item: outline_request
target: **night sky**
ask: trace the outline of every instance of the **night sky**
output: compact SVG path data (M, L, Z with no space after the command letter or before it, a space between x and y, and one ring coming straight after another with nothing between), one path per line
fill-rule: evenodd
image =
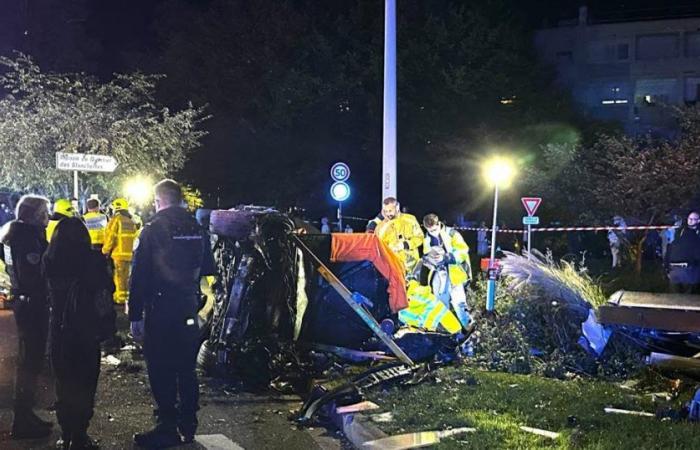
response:
M227 193L227 183L234 184L227 172L228 168L237 163L230 151L233 133L242 127L254 130L238 141L258 145L255 126L249 126L244 112L235 111L237 98L248 93L233 90L226 95L226 86L222 87L224 94L212 99L200 85L206 81L211 84L218 81L215 75L182 80L176 64L163 64L169 55L164 53L175 30L194 18L177 16L173 11L178 3L204 13L215 0L110 0L0 0L0 53L9 55L12 50L20 50L33 56L44 70L67 71L83 71L107 80L115 72L141 71L165 73L173 82L165 88L160 101L176 109L190 99L199 104L209 104L215 119L206 124L211 134L203 141L203 147L179 175L203 189L210 206L214 198L224 202L274 202L277 194L273 189L264 195L255 190L254 182L265 174L251 174L249 180ZM590 17L596 20L626 20L659 16L673 16L700 15L700 3L689 0L661 1L657 0L623 1L592 0L587 2ZM511 6L503 15L505 20L515 16L531 30L544 26L553 26L561 19L573 19L577 17L581 0L506 0ZM369 186L357 201L358 214L366 214L378 196L375 178L379 173L356 174L353 180L360 184ZM335 148L340 155L352 155L351 148L360 144L352 141L334 143L333 136L329 131L329 148ZM311 196L306 199L315 207L329 211L333 207L327 196ZM360 0L338 0L317 9L344 8L351 11ZM448 0L415 3L404 0L398 0L399 15L411 5L440 5ZM379 123L368 136L374 149L381 144ZM298 177L318 184L326 177L306 177L302 169L294 168ZM264 144L273 147L285 147L284 133ZM199 44L226 58L226 48L215 48L216 44ZM431 201L428 195L424 201L417 198L420 193L409 189L420 209ZM193 35L183 41L183 45L196 44L201 37ZM322 144L302 140L294 144L293 148ZM464 1L464 5L489 5L491 1L475 2ZM381 91L375 88L374 95L381 102ZM310 23L324 19L311 17L306 19ZM360 119L355 128L367 127ZM295 0L271 4L296 4ZM284 70L284 61L279 61L279 70ZM201 71L206 71L204 54ZM335 133L351 133L350 129ZM281 27L279 33L283 36L285 29ZM239 59L230 64L242 64ZM399 48L402 43L399 33Z

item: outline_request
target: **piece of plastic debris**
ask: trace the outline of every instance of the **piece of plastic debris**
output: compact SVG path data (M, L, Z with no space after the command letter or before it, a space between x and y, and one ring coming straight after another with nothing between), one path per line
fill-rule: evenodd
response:
M589 309L588 319L581 324L582 335L578 342L583 348L598 357L602 354L607 344L612 333L612 330L598 323L593 309Z
M551 439L557 439L560 437L560 433L550 431L541 429L523 426L518 427L523 431L538 435L544 437Z
M400 450L424 447L439 443L442 439L453 436L466 433L476 432L475 428L462 427L449 430L416 432L392 436L366 442L362 446L362 448L375 448L385 450Z
M392 422L393 420L393 416L392 412L387 412L379 414L375 414L371 416L371 420L378 423L385 423Z
M700 389L698 389L695 394L693 400L689 403L688 408L689 408L688 415L688 420L693 421L700 421Z
M643 411L623 410L625 409L609 408L604 408L604 412L610 414L616 414L631 415L647 417L655 417L655 414Z
M370 401L363 401L355 404L343 406L336 408L336 413L339 414L357 413L358 412L379 409L379 405L376 404Z
M108 356L102 358L101 361L102 364L110 365L114 366L118 366L121 362L120 360L112 355L106 355Z

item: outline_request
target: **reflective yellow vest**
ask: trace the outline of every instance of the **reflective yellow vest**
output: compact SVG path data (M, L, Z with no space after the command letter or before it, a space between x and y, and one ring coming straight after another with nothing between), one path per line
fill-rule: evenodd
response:
M137 235L137 229L136 225L132 219L126 215L118 213L108 222L105 232L105 238L102 253L106 255L110 255L113 260L131 260L132 258L134 241Z
M469 254L469 247L464 240L460 233L454 229L443 226L439 234L443 244L443 248L447 254L451 254L455 260L455 264L449 264L448 268L451 285L460 285L464 284L470 280L472 276ZM426 254L431 250L431 237L426 233L423 245L423 253Z
M48 242L50 243L53 234L60 220L49 220L49 221L46 228L46 237Z
M423 241L423 232L415 216L407 213L402 213L393 220L382 220L378 218L372 220L377 224L374 233L395 252L403 264L407 273L412 273L419 259L419 250L420 246Z
M449 334L455 334L461 331L462 327L457 318L441 301L437 300L430 287L421 285L416 280L411 280L408 285L407 292L409 306L398 313L399 320L406 325L431 331L436 331L440 324Z
M103 245L105 238L105 231L108 221L106 216L99 212L87 212L83 217L86 226L90 235L92 245Z

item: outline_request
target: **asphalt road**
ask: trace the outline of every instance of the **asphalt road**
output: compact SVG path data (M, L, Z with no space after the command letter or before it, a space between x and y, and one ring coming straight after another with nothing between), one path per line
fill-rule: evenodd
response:
M200 383L202 409L199 414L200 426L195 444L178 447L184 449L322 449L335 450L349 447L337 433L320 428L299 430L288 419L289 412L297 409L302 404L298 397L246 392L238 386L213 379L201 379ZM97 394L95 414L89 432L92 437L100 440L101 449L132 449L132 434L152 427L152 410L151 397L145 372L138 361L134 361L130 370L106 364L103 359L102 371ZM40 440L12 440L9 435L12 416L12 390L16 350L16 331L11 311L0 310L0 448L6 450L53 448L61 430L56 424L53 434L48 438ZM55 412L48 410L54 399L50 374L47 368L41 379L40 396L36 411L43 417L55 421Z

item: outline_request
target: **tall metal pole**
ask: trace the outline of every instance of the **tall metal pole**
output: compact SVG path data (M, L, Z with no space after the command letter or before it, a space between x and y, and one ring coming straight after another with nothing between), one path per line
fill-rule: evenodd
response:
M384 55L383 137L383 162L382 185L382 198L397 197L397 127L396 72L396 0L385 0L385 30Z
M496 182L494 192L494 198L493 219L491 241L491 248L488 273L489 277L487 283L487 296L486 307L487 311L493 311L495 307L496 283L495 271L496 271L495 263L496 247L496 241L498 198L499 193L498 184Z

